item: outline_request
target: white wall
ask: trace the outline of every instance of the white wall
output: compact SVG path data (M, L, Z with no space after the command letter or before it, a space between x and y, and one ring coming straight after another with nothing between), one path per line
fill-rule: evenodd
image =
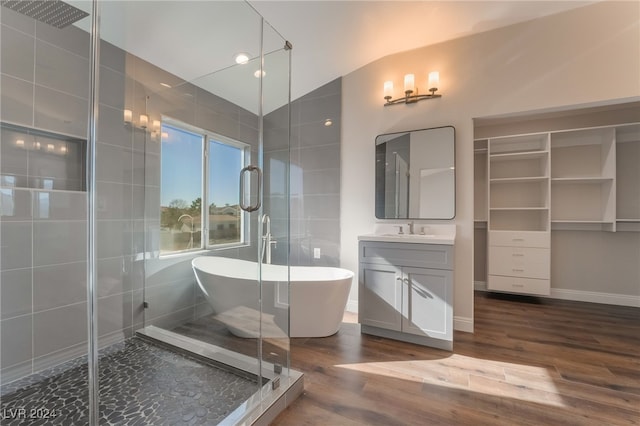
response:
M377 134L439 126L452 125L456 128L457 216L453 222L457 225L457 238L455 254L455 301L454 312L457 329L472 331L473 310L473 118L533 110L560 108L566 106L605 103L640 95L640 4L636 2L619 2L607 1L560 14L382 58L346 76L343 80L343 107L341 221L341 267L358 271L357 235L372 232L375 223L374 208L374 140ZM383 106L382 82L393 79L396 87L400 87L404 73L415 73L418 88L425 87L428 71L440 71L442 98L411 105ZM350 297L351 307L357 298L357 285L355 280Z

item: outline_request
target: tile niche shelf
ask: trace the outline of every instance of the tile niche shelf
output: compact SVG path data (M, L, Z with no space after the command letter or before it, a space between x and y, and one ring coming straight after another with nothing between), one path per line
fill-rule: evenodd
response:
M0 187L5 188L21 188L43 190L85 191L86 144L86 140L37 129L2 122L0 126L0 156L2 160L2 173L0 177Z

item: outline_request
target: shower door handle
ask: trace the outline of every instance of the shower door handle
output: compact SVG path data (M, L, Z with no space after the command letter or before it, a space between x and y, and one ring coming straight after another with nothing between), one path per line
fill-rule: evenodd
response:
M240 207L243 211L250 212L257 211L261 206L261 198L262 176L262 171L259 167L252 165L248 165L240 171L239 203ZM245 174L255 172L257 173L257 194L256 201L255 205L248 205L244 204L245 192Z

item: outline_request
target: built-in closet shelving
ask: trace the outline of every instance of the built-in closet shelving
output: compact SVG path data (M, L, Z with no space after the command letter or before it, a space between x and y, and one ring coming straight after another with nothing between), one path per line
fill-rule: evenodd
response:
M615 231L616 217L616 158L615 127L560 132L551 134L552 224L587 224L602 225L602 230Z
M475 228L486 228L488 211L487 200L488 183L487 170L487 160L488 156L487 139L483 139L474 141L474 220Z
M550 238L552 230L601 231L640 231L640 123L633 123L598 127L483 138L474 141L475 164L475 226L480 232L486 225L487 255L487 286L489 290L545 295L550 293Z
M550 146L548 133L492 138L488 140L488 278L487 286L490 290L537 294L549 294L550 262Z
M616 198L616 230L640 230L640 124L616 127L616 190L618 195Z

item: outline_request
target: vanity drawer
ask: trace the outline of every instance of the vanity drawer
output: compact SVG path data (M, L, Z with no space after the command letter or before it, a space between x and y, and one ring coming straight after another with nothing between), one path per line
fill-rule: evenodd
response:
M453 270L454 254L453 246L449 245L424 244L402 243L395 243L360 241L359 246L360 254L359 258L360 262L368 263L403 266L408 266L441 269Z
M550 279L537 279L529 278L511 277L488 275L488 290L493 291L502 291L512 293L517 293L541 295L550 295Z
M489 231L488 242L490 246L530 247L550 248L550 232L521 231Z
M489 275L495 275L544 279L550 279L550 249L542 248L516 247L503 247L498 246L489 248Z

